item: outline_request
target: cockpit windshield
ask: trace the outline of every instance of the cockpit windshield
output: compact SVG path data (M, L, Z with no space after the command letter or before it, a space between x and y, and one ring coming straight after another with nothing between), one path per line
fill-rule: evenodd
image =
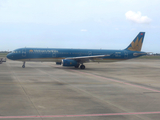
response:
M21 51L19 50L16 50L12 51L12 53L21 53Z

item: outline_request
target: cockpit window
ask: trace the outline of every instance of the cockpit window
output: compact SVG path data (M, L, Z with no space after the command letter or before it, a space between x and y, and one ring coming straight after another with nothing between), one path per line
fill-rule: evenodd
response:
M12 51L12 53L21 53L21 51L16 51L18 50L14 51L16 50Z

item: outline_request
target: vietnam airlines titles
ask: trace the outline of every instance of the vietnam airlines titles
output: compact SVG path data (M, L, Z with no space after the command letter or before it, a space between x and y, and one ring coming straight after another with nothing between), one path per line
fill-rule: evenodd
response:
M145 33L146 32L140 32L127 48L123 50L106 50L88 49L67 49L49 48L20 48L13 51L7 55L7 58L11 60L20 61L24 62L23 63L22 67L25 68L25 62L29 61L33 61L38 62L36 61L43 62L56 62L57 65L68 66L73 66L76 68L86 69L84 63L90 62L101 61L108 62L124 60L130 59L145 55L148 53L144 52L141 52L141 50Z

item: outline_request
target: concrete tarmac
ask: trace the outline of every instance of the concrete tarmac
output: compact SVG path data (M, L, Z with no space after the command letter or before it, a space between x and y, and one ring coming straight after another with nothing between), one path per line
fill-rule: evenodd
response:
M46 63L30 62L26 63L26 68L22 68L22 62L10 61L8 60L7 62L0 65L0 120L44 120L52 120L50 119L59 120L109 120L160 120L160 60L136 59L131 60L112 63L86 63L86 70L76 69L73 67L65 67L59 66L54 63Z

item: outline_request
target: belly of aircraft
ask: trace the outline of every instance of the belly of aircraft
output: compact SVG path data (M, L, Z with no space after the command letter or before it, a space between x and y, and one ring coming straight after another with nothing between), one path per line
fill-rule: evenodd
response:
M20 59L17 61L24 61L28 62L26 61L31 62L61 62L62 60L62 58L57 59L59 58L37 58L31 59L33 58L29 59Z
M34 58L35 59L31 58L29 59L20 59L17 61L24 61L28 62L26 61L30 62L28 61L33 62L59 62L63 61L61 60L66 58ZM113 62L125 60L126 59L91 59L89 62ZM85 61L87 62L89 61Z
M94 60L91 62L115 62L124 60L126 59L105 59L101 60Z

